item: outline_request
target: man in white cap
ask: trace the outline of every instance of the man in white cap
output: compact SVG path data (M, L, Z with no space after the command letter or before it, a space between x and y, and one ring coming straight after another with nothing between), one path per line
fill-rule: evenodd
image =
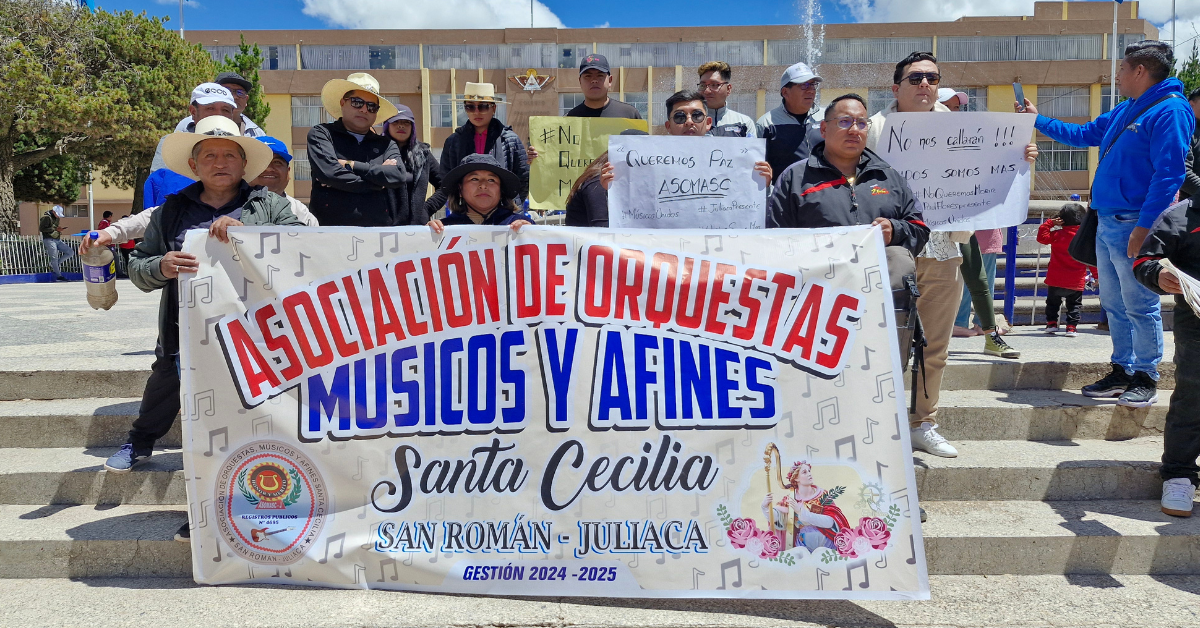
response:
M307 150L312 176L312 186L309 209L323 226L389 226L391 222L391 203L389 190L400 187L413 177L398 165L402 159L398 146L387 136L376 134L372 128L377 119L386 120L397 113L396 107L381 96L378 81L368 73L353 73L346 79L332 79L323 86L321 96L325 109L336 121L313 126L307 136Z
M215 83L203 83L193 88L188 109L190 115L184 119L188 124L181 123L185 128L175 130L191 132L195 128L195 123L210 115L221 115L238 124L240 131L242 124L241 116L237 112L237 104L232 94L227 88ZM162 143L167 136L160 140L151 164L151 172L165 168L162 156Z
M235 72L221 72L213 82L229 91L233 98L235 119L243 130L243 135L249 137L258 137L265 136L266 132L244 114L253 86L251 82ZM194 112L189 112L193 114L179 121L174 131L183 131L192 132L199 118L195 117Z
M937 93L939 102L953 112L965 111L970 97L965 93L956 91L952 88L938 88Z
M784 103L761 116L756 124L756 135L766 140L766 157L776 178L793 163L805 160L810 156L812 147L821 142L820 123L813 111L818 86L822 79L805 63L795 63L782 74L780 93Z
M61 273L61 262L71 257L75 254L71 247L62 241L59 225L59 219L64 217L64 209L59 205L54 205L51 209L44 213L39 220L39 228L46 251L49 258L55 281L68 281Z
M272 149L258 140L242 136L236 123L222 116L211 116L197 123L194 133L172 133L163 144L164 162L174 171L197 180L169 198L152 216L144 237L131 256L129 274L133 283L144 291L162 290L159 314L159 343L140 409L126 444L103 464L108 472L123 473L152 455L154 442L167 433L180 409L178 362L179 341L178 318L178 278L183 274L196 272L200 265L196 256L182 251L185 235L189 229L204 229L222 242L229 242L227 230L231 227L269 225L303 226L291 211L289 200L260 187L251 187L248 183L260 174L273 158ZM189 531L186 523L177 534L177 540L189 539Z

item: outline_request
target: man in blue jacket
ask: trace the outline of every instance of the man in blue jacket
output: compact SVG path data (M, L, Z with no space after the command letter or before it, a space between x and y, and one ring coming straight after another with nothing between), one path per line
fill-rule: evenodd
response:
M1146 408L1157 401L1157 366L1164 350L1159 296L1137 282L1132 265L1153 224L1172 202L1185 177L1185 159L1196 122L1179 80L1167 77L1175 62L1170 45L1150 39L1128 46L1116 77L1119 94L1129 99L1086 125L1072 124L1039 115L1035 128L1056 141L1073 146L1099 146L1101 156L1092 185L1091 206L1099 215L1096 244L1102 306L1108 315L1113 346L1111 373L1081 390L1087 397L1119 397L1118 405ZM1026 112L1038 113L1027 99L1023 104Z

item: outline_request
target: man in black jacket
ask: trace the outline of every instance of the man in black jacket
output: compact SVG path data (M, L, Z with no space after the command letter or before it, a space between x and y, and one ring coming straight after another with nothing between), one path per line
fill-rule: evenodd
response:
M1200 414L1195 409L1200 406L1200 320L1182 295L1181 278L1162 264L1164 258L1169 260L1178 271L1194 278L1200 277L1200 213L1189 203L1180 203L1161 215L1146 239L1133 266L1133 273L1140 283L1157 294L1175 294L1173 331L1175 347L1175 384L1165 422L1161 477L1164 481L1160 508L1166 514L1183 517L1191 517L1197 485L1200 481L1200 467L1196 464L1200 453Z
M1200 195L1200 173L1196 173L1200 166L1200 123L1193 134L1189 149L1185 154L1185 178L1178 195L1181 200ZM1196 88L1189 93L1188 97L1189 103L1196 117L1200 120L1200 88Z
M926 244L930 231L924 222L904 177L865 146L869 123L865 101L856 94L848 94L834 99L826 110L820 129L824 141L816 145L807 159L795 163L778 176L768 207L767 226L783 228L814 228L871 224L881 226L885 245L905 247L916 256Z
M327 112L338 120L312 127L307 137L307 151L313 180L309 209L323 226L391 226L394 212L392 196L388 190L400 187L413 177L399 166L401 155L397 146L389 138L374 133L372 127L378 117L386 119L396 114L396 108L379 94L379 83L368 73L355 73L345 80L335 79L327 82L322 90L322 100Z

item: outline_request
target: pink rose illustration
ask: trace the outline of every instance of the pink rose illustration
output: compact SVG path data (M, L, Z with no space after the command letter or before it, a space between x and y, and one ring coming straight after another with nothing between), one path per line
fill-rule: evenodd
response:
M856 528L847 528L842 530L835 536L834 541L835 548L840 556L854 558L858 558L858 549L861 544L857 543L861 538Z
M739 518L732 521L726 534L729 538L732 545L737 548L744 548L749 541L756 538L759 532L755 522L751 519L743 518Z
M873 549L880 550L887 548L890 537L890 533L885 522L881 519L876 517L864 517L860 521L859 525L856 530L859 535L867 540Z
M779 537L770 531L764 530L759 532L758 538L762 541L762 550L759 557L768 559L777 557L782 549L782 543Z

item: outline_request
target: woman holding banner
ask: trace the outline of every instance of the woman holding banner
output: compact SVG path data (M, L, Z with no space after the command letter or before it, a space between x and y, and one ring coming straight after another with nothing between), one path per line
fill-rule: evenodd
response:
M493 156L485 154L473 154L466 157L461 164L446 175L441 192L446 195L448 213L444 218L431 220L426 225L441 235L445 226L462 225L509 225L516 232L521 226L531 224L527 215L521 213L514 200L513 190L519 185L519 179L500 164Z

